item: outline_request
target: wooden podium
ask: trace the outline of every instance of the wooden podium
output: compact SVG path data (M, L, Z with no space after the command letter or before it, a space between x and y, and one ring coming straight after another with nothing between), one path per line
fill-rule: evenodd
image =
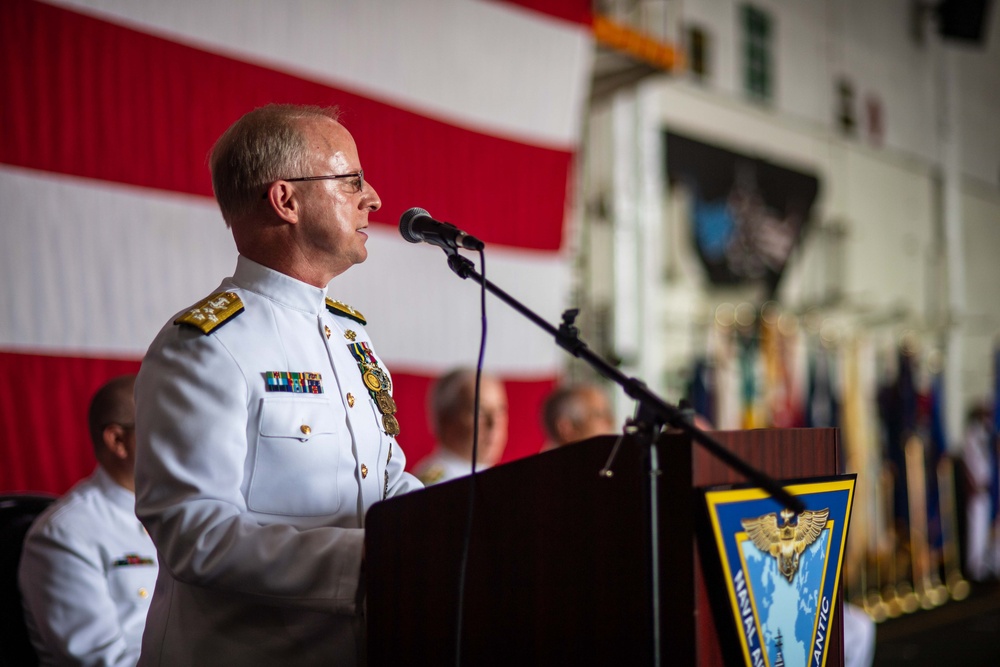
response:
M475 479L475 507L465 586L461 665L584 664L650 665L654 663L648 453L628 439L621 446L610 478L599 476L616 438L601 437L482 471ZM369 665L410 664L455 665L458 584L471 478L464 478L374 505L366 518L366 567ZM664 433L658 443L661 470L658 508L660 544L661 655L663 665L723 665L723 655L695 547L696 487L745 482L685 436ZM833 428L713 432L730 451L773 477L787 479L833 475L839 471L838 433ZM841 606L839 601L826 665L843 665Z

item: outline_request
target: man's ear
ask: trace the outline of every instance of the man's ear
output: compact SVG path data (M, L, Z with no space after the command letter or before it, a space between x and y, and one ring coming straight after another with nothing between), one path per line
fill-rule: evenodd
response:
M575 441L576 429L571 419L567 417L562 417L557 419L554 425L557 433L562 444L566 444Z
M267 204L280 219L292 224L298 223L301 211L301 203L295 186L288 182L279 180L272 183L269 187L265 197Z
M122 460L126 459L128 455L128 449L126 445L126 428L119 424L113 423L107 425L104 429L102 437L105 450L115 458Z

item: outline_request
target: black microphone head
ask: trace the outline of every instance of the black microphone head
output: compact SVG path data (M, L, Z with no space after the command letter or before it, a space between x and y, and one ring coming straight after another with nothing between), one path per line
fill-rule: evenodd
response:
M419 207L413 207L404 212L401 216L399 225L399 229L402 237L407 241L413 243L419 243L423 241L423 237L417 233L413 231L412 227L414 222L421 217L426 217L430 218L430 214L426 210Z

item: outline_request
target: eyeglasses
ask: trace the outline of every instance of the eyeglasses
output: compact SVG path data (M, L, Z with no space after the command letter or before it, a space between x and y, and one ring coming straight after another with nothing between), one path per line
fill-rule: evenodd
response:
M363 169L356 172L336 175L328 175L304 177L277 179L291 182L300 181L337 180L342 179L355 179L348 182L352 189L352 194L361 193L364 189L364 172ZM264 192L263 198L267 199L267 192Z

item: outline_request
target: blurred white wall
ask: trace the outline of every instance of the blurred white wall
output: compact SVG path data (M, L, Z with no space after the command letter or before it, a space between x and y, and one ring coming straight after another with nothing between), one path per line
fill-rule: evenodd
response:
M736 0L688 0L667 3L673 10L617 16L641 29L644 16L662 21L647 31L682 47L686 28L696 25L709 35L709 74L700 82L685 74L652 76L595 102L587 123L581 179L582 221L577 234L579 301L584 308L584 332L598 349L623 356L625 371L640 376L674 402L680 397L692 358L703 351L716 307L722 302L761 301L755 288L722 289L709 284L693 252L683 199L665 188L661 201L650 202L648 190L621 186L623 173L641 179L635 168L649 162L650 151L663 151L662 140L650 148L650 137L665 130L816 174L821 182L808 233L787 268L779 292L781 307L801 314L811 309L815 322L831 321L844 336L876 336L890 346L905 334L918 338L927 353L938 359L950 340L958 342L959 358L949 390L949 431L955 435L968 402L993 395L991 353L1000 330L1000 302L993 294L1000 281L1000 17L1000 7L991 6L980 46L941 40L928 16L916 23L909 0L753 1L772 16L773 97L765 103L750 100L744 93L741 3ZM853 86L854 132L846 133L838 123L838 83L845 80ZM948 225L958 225L961 245L949 262L946 244ZM948 293L948 280L961 270L961 299ZM881 108L881 131L869 121L871 107ZM637 205L655 208L656 218L633 211ZM947 187L953 187L955 206L946 211ZM622 287L640 275L654 278ZM628 256L642 267L626 266ZM657 243L656 253L643 244Z

